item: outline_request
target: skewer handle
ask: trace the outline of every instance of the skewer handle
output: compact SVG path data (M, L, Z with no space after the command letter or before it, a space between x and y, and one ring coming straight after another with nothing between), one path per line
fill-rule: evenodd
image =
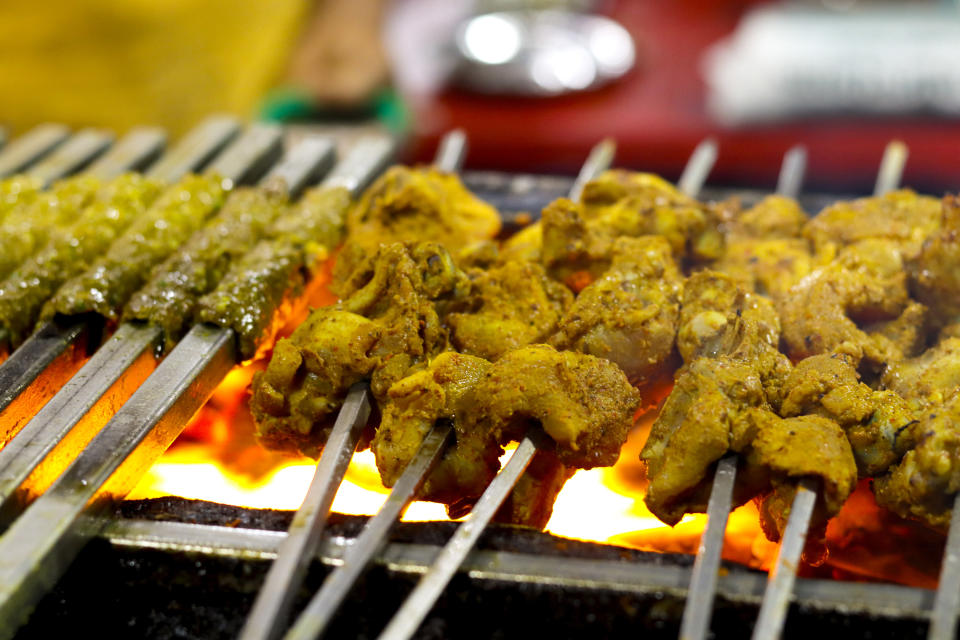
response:
M50 155L29 169L28 173L39 180L46 186L87 166L91 161L102 153L112 144L114 137L112 133L95 129L85 129L78 133L57 149Z
M282 128L276 125L266 124L255 124L250 127L216 157L206 171L210 173L219 175L232 184L250 183L262 175L279 157L282 152Z
M69 130L65 125L48 123L36 127L24 135L14 140L0 151L0 178L16 173L25 169L59 145L69 136Z
M874 196L881 196L898 188L901 182L904 169L909 154L907 146L901 141L893 140L886 145L875 185Z
M131 130L112 148L90 165L87 172L102 179L109 179L128 171L140 170L147 166L157 159L163 150L167 139L166 133L163 129L155 127L138 127Z
M241 128L239 121L231 116L213 116L206 119L193 129L147 172L147 176L171 183L177 181L186 174L205 165L229 143L239 132Z
M395 150L394 141L390 138L380 136L360 138L348 152L345 157L333 170L321 184L325 187L343 187L349 190L352 196L357 197L375 177L380 174L392 157Z
M284 158L269 171L261 182L265 184L274 180L282 180L286 183L288 192L292 200L307 186L312 183L331 170L336 157L336 149L332 141L326 138L310 137L300 141L286 154Z
M467 151L467 138L463 130L457 129L445 134L440 142L435 156L434 165L442 170L453 173L457 173L461 171L463 162Z

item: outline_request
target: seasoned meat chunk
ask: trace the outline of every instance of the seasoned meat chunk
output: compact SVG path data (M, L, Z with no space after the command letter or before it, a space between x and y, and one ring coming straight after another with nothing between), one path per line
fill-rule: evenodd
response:
M658 379L671 374L671 363L678 324L682 280L673 260L669 244L660 236L643 236L635 238L619 238L613 243L613 263L604 274L581 291L560 324L559 330L550 340L550 344L560 349L571 349L607 359L618 365L633 384L646 390Z

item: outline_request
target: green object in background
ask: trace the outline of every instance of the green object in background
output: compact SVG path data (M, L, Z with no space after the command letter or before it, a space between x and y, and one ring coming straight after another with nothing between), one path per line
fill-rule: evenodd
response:
M272 90L262 101L259 110L259 119L283 123L290 122L319 122L364 120L372 118L384 124L390 132L399 135L409 130L410 120L410 113L400 97L393 89L385 89L374 94L368 102L353 109L331 108L315 102L312 97L298 89L288 87Z

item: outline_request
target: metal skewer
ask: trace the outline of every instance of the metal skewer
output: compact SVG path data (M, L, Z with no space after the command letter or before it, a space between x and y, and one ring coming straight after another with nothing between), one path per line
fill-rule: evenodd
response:
M364 423L372 408L368 385L362 384L356 386L350 391L319 461L305 500L297 512L276 560L270 569L241 633L242 640L269 639L279 637L286 625L296 590L301 585L319 544L332 503L360 437L363 425L344 418L344 409L356 405L362 414ZM466 153L467 139L461 130L454 130L443 137L437 151L435 165L440 170L454 172L458 170Z
M433 564L404 602L380 636L380 640L398 640L411 638L451 579L473 548L482 533L530 463L537 450L537 443L546 437L538 430L533 428L521 441L508 462L488 486L467 517L445 546ZM615 154L615 142L609 138L597 144L591 151L571 189L569 199L579 199L584 185L610 166ZM693 155L699 166L706 162L711 164L716 154L715 147L700 145ZM701 177L698 170L686 178L689 184L705 178L706 173Z
M369 521L353 543L341 566L328 575L319 591L312 599L285 637L286 640L312 640L321 636L350 590L375 557L387 543L387 536L394 525L411 502L451 441L453 432L452 424L437 422L425 437L420 447L397 481L384 505Z
M691 155L676 185L683 193L693 197L700 193L705 182L716 161L718 154L718 144L713 138L708 138L699 143Z
M110 417L110 407L120 406L155 367L153 352L163 332L157 327L140 323L123 323L117 331L38 413L0 453L0 524L9 521L33 497L43 492L70 462L69 454L53 452L79 452ZM321 170L328 170L332 162L334 149L328 140L307 139L292 149L285 160L277 165L261 181L265 184L281 177L286 183L290 194L295 195ZM249 140L268 149L279 136L279 132L271 128L266 136L256 135Z
M69 135L69 130L65 125L55 124L42 124L6 145L0 153L0 177L5 177L23 170L44 156L63 142Z
M45 323L0 365L0 442L5 441L29 420L80 367L89 356L87 342L91 343L91 351L99 341L92 324L80 319L71 321L54 321ZM204 165L238 133L240 126L235 118L218 116L206 120L183 139L148 171L147 175L171 184L190 171ZM145 157L151 155L151 147L148 143L142 150ZM121 157L128 158L132 154L125 148L120 148ZM109 156L103 161L106 167L116 166ZM144 138L138 133L135 139L140 142Z
M0 550L9 549L11 555L0 559L0 639L10 637L23 622L36 602L62 574L82 547L106 522L100 515L129 492L153 463L173 441L227 373L238 362L237 341L233 330L200 323L195 326L80 453L69 467L10 527L0 539ZM392 141L384 137L360 142L322 183L327 186L347 186L355 196L382 168L393 149Z
M718 580L725 532L732 505L733 490L735 485L737 469L737 454L731 454L722 458L717 464L707 508L707 520L699 544L680 628L680 639L685 640L705 640L709 631ZM794 147L785 154L777 184L777 193L794 198L800 192L806 161L806 153L804 147Z
M956 637L957 620L960 609L960 493L954 500L947 539L928 633L928 640L950 640Z
M790 509L788 520L775 564L769 575L756 626L753 635L753 640L773 640L780 637L784 626L808 529L817 498L818 481L805 477L800 482ZM899 187L908 152L907 148L901 141L891 141L885 149L875 187L874 196L881 196Z

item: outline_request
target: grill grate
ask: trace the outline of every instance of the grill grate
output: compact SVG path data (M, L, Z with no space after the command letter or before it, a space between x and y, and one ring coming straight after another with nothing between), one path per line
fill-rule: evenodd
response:
M145 464L168 446L202 396L207 396L235 356L224 341L225 330L202 329L192 338L224 366L201 370L194 378L184 378L187 365L172 354L117 416L125 416L117 425L137 427L144 444L160 436L147 453L139 439L127 442L98 436L48 494L25 512L0 539L0 556L16 559L6 570L28 579L5 581L0 588L0 611L9 613L0 624L0 636L13 634L22 608L36 601L45 589L39 576L63 573L73 555L106 521L98 519L92 529L89 517L97 512L83 509L85 501L120 467L127 486L145 470ZM556 593L560 599L570 596L611 600L620 593L648 597L662 604L634 608L673 634L692 575L688 561L668 565L631 552L626 559L558 558L519 551L482 549L467 556L458 581L469 590L477 588L477 583ZM782 603L770 624L756 625L755 638L779 637L788 601L795 602L794 616L808 610L825 620L834 615L898 620L912 629L923 628L935 606L933 591L890 585L844 583L811 579L777 580L744 570L733 570L717 579L717 591L721 599L713 625L727 629L728 620L718 618L732 604L748 629L752 628L761 598ZM112 520L101 535L123 552L197 554L203 558L262 563L273 558L286 535L261 530L136 520ZM567 179L489 174L468 175L466 184L507 214L507 225L516 220L509 215L522 210L536 210L572 187ZM428 570L438 553L437 545L391 542L376 559L396 576L419 576ZM952 637L957 615L956 593L938 593L930 637ZM907 150L895 142L888 149L878 180L877 192L884 192L899 182ZM700 147L680 182L693 192L706 178L717 150L709 144ZM329 535L319 553L326 565L337 565L350 543L348 537ZM636 618L623 603L604 609L600 628L610 630ZM943 586L954 585L955 562L944 562ZM956 559L960 535L952 535L946 557ZM803 173L795 152L787 156L785 164ZM371 623L382 614L381 627L395 606L368 616ZM510 635L525 627L512 620L501 635ZM437 631L432 617L420 631L428 637ZM183 407L170 400L173 394L192 396ZM68 515L56 512L58 502L71 502ZM397 637L407 637L418 629L416 620ZM816 196L800 198L811 209L818 208ZM51 531L41 547L36 542L37 533ZM791 190L799 186L799 179L784 179ZM792 528L802 534L807 526L797 521ZM707 190L704 199L727 195ZM743 194L745 203L758 198L760 194ZM27 635L45 621L38 621L23 632ZM686 602L708 602L713 598L690 598ZM587 619L597 624L595 612L585 614ZM795 575L796 561L786 575ZM542 619L534 627L543 632ZM599 627L583 625L585 632ZM560 629L572 630L567 621ZM113 494L123 496L123 486ZM878 634L895 628L887 625ZM514 620L524 617L519 609Z

